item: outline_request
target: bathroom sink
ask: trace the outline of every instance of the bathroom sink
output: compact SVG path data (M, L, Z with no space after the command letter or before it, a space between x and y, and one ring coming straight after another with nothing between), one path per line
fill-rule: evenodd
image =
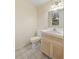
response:
M57 35L64 36L63 29L61 28L52 28L54 29L50 28L52 29L43 30L41 31L47 33L51 35Z
M48 33L54 35L54 34L57 35L63 35L63 31L55 31L51 30L53 31L48 31Z

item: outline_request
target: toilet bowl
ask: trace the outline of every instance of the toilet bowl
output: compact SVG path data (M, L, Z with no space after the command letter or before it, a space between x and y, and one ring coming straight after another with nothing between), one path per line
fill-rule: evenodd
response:
M31 37L30 42L31 40L32 46L33 50L34 49L38 47L39 46L39 42L41 38L41 32L38 31L36 36Z
M34 36L36 37L32 37L31 39L32 47L33 49L38 47L38 42L40 41L40 37Z

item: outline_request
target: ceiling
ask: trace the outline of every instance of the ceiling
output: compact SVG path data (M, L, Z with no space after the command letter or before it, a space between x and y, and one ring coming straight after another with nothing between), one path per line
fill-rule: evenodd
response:
M45 3L51 0L32 0L33 4L37 6Z
M31 0L34 5L37 6L47 3L49 1L51 1L52 5L53 4L57 2L61 2L62 1L63 2L65 0Z

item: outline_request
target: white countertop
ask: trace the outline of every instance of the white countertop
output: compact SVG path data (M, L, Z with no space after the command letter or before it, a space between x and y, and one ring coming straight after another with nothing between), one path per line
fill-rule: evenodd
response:
M55 29L49 29L40 31L43 33L47 33L46 34L59 37L63 38L64 37L64 33L63 29L59 28Z

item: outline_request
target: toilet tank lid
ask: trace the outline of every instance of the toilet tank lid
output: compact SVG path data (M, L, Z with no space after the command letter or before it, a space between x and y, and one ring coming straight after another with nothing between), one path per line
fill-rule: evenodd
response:
M31 37L31 42L35 42L40 40L41 38L37 36L33 37Z

